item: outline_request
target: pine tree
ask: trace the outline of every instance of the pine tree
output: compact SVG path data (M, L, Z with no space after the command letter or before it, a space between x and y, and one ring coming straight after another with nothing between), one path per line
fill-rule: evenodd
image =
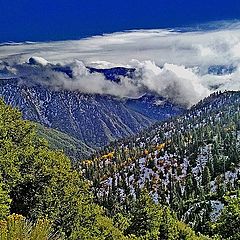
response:
M140 194L139 198L136 200L132 214L131 223L129 227L127 228L126 232L129 234L133 234L137 236L138 237L143 236L147 236L148 238L146 239L157 239L159 234L159 224L160 224L163 212L162 211L153 201L153 200L149 195L145 188L143 189Z
M209 166L205 166L202 174L202 185L204 188L206 194L208 194L210 191L210 186L211 176L210 171L208 167Z
M226 203L227 203L223 210L221 215L217 222L217 224L214 224L213 227L216 233L220 234L222 237L222 239L235 240L236 240L240 239L240 227L239 229L240 221L240 193L238 192L237 196L233 198L229 197L226 197Z

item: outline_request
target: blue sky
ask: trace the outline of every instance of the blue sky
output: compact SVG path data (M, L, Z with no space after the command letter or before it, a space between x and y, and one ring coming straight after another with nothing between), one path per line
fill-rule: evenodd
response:
M98 34L113 32L132 29L149 29L179 26L183 26L211 21L233 19L240 19L240 0L203 0L199 1L195 0L127 0L123 1L109 0L38 0L0 0L0 42L13 41L43 41L54 40L77 39Z

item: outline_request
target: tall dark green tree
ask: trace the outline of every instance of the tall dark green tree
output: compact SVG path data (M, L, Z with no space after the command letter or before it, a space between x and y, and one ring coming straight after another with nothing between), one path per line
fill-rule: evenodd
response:
M239 240L240 238L240 193L239 191L236 197L226 197L226 205L224 208L220 217L215 225L213 225L215 232L221 235L222 239L233 240Z
M206 194L208 194L210 191L210 186L211 176L210 171L208 167L209 166L205 166L203 170L202 177L202 184L204 188Z

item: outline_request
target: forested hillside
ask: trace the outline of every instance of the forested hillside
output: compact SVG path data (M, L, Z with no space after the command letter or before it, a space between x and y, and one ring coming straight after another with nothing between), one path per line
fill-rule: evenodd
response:
M128 208L131 209L131 215L125 215L124 209L111 216L105 208L96 203L94 196L90 191L91 183L84 178L83 170L71 167L71 162L61 151L51 150L45 140L40 138L36 134L35 125L28 121L22 120L21 113L0 101L0 168L1 172L0 189L0 240L30 239L34 240L59 239L97 239L175 239L208 239L202 236L197 236L191 228L178 220L174 212L171 211L169 207L155 203L145 190L140 191L139 197L129 203Z
M195 106L184 116L175 118L163 123L158 124L134 137L113 143L87 160L79 164L86 178L90 180L95 199L99 204L107 208L109 215L113 217L121 213L128 219L132 219L131 215L143 213L142 218L137 221L144 223L148 221L148 214L143 214L144 203L140 201L142 190L146 192L157 206L164 206L174 211L178 219L192 227L197 232L214 237L219 234L220 239L239 239L240 229L239 195L240 179L240 114L239 110L240 104L240 92L226 92L222 93L215 93ZM126 232L141 235L140 230L131 222Z
M84 94L78 91L61 90L38 84L31 83L31 79L15 79L11 80L1 80L0 85L0 95L6 103L21 110L24 118L25 119L37 122L44 126L58 130L69 135L94 148L97 148L107 144L112 140L135 134L140 130L149 126L156 121L127 107L122 100L110 96L95 94Z
M42 125L36 123L36 127L37 135L47 140L49 144L49 147L53 149L58 149L63 150L66 155L73 161L78 161L79 159L83 159L92 154L96 151L78 139L75 138L69 135L59 131L55 129L45 127Z
M0 102L0 167L1 171L0 192L0 239L6 240L11 239L97 239L161 239L178 240L187 239L239 239L240 200L239 189L239 135L240 131L239 116L239 92L225 92L212 95L195 106L185 115L156 125L134 137L115 142L99 151L87 160L72 163L70 159L64 155L63 151L51 150L46 140L39 138L35 124L22 119L21 113L17 110Z

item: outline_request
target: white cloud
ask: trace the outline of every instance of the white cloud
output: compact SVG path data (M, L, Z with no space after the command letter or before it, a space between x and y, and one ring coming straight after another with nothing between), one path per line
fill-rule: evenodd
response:
M38 65L45 66L48 64L49 64L49 62L43 58L41 57L33 57L35 56L31 57L29 60L29 64L30 63Z
M145 88L162 96L172 100L176 103L189 107L193 104L197 103L201 99L209 95L210 91L200 83L199 77L189 68L172 64L164 64L163 68L158 67L154 62L148 61L143 62L139 62L135 60L134 65L136 68L140 77L140 82Z
M145 91L151 91L174 100L175 102L190 106L209 94L213 89L220 90L240 90L240 73L239 69L240 59L240 23L237 21L234 22L225 22L215 23L215 28L211 25L201 26L199 31L185 29L184 31L174 30L141 30L109 34L73 41L46 42L44 43L29 43L0 45L0 60L4 61L21 63L26 62L31 56L37 56L41 66L45 65L49 62L54 63L68 64L73 70L74 77L70 79L62 73L58 73L48 70L40 71L33 68L30 76L42 79L46 82L43 78L50 79L45 75L49 74L51 78L51 83L68 89L72 89L90 93L109 94L122 97L126 96L134 98ZM85 65L103 68L108 67L119 66L136 67L135 79L122 78L119 84L105 80L102 74L96 73L90 74ZM222 76L215 76L207 72L208 67L215 65L231 65L236 66L237 70L233 73L226 74ZM205 31L205 28L212 30Z

